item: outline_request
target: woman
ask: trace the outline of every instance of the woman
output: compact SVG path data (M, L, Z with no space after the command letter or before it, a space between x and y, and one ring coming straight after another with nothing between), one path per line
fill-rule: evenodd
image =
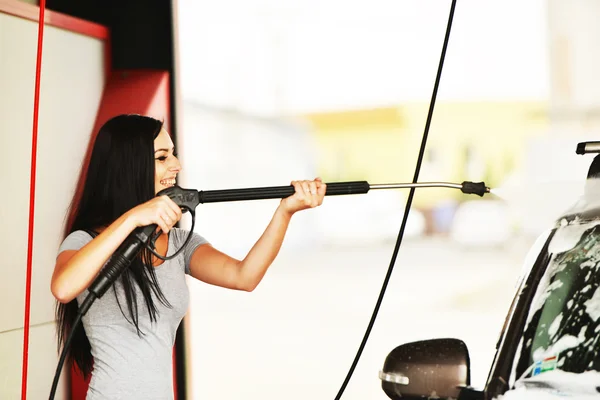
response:
M292 196L282 199L265 231L243 260L234 259L211 246L204 238L195 233L185 249L175 259L163 261L145 249L104 296L96 300L77 327L70 349L70 356L86 377L92 374L86 399L168 399L173 397L172 376L172 351L176 330L186 311L189 299L185 278L186 274L209 284L237 290L252 291L259 283L279 251L291 218L295 212L321 205L327 186L318 179L311 181L292 181L295 191ZM155 195L161 190L174 185L181 169L171 139L159 120L138 115L121 115L110 120L102 126L95 141L80 198L72 204L70 223L58 254L50 288L57 301L57 311L59 346L63 345L77 314L78 307L88 294L87 289L110 256L135 228L156 223L162 232L156 242L155 251L162 256L171 255L181 247L189 232L174 227L182 215L180 208L168 197Z

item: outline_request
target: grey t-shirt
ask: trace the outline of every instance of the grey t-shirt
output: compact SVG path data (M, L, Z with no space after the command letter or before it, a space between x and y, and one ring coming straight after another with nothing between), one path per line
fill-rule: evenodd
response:
M189 263L194 250L200 245L208 243L204 238L194 232L190 241L184 250L175 258L164 262L154 269L161 289L172 308L167 307L153 295L153 300L158 312L157 322L152 323L140 289L135 284L140 330L144 333L138 336L135 326L124 317L123 313L130 319L124 293L120 282L115 285L119 301L115 297L115 292L111 287L101 298L96 300L82 319L83 326L90 343L94 364L86 400L111 400L126 399L130 400L173 399L172 357L176 331L188 307L189 295L184 275L189 273ZM66 237L59 249L59 253L65 250L78 250L93 239L85 231L75 231ZM168 250L167 255L171 255L182 246L189 231L175 228L169 232ZM89 293L86 289L77 298L79 306Z

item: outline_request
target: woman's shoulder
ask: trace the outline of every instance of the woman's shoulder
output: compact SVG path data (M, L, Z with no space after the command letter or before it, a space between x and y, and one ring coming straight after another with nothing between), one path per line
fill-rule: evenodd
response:
M66 236L63 240L58 251L59 253L66 250L78 250L93 239L92 235L84 230L75 230Z
M179 228L174 228L170 230L170 239L174 247L173 252L179 250L185 243L189 235L191 234L190 240L182 251L183 260L185 268L185 273L189 275L190 273L190 262L195 251L200 245L210 244L204 237L195 232ZM173 254L170 250L168 254Z
M170 231L170 237L175 245L178 247L184 244L190 234L190 230L181 228L174 227ZM191 234L190 243L199 244L204 244L208 242L204 237L197 233L192 231Z
M173 227L169 232L169 237L170 241L177 245L182 244L185 239L190 231L180 228Z

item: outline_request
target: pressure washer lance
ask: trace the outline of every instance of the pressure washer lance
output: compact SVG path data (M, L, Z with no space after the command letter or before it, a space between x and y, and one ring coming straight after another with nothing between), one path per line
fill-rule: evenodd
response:
M294 194L295 190L292 185L284 186L232 189L200 191L192 189L184 189L178 186L174 186L161 191L156 195L168 195L177 205L184 205L193 210L199 203L206 203L285 198ZM484 182L475 182L465 181L460 184L456 183L442 182L404 183L376 184L371 185L366 181L351 181L347 182L335 182L326 184L326 196L337 195L365 194L371 190L388 189L417 188L438 187L459 189L466 194L475 194L481 197L486 193L490 193L490 188L486 186Z
M195 209L201 203L227 202L249 200L285 198L294 194L295 190L292 185L285 186L199 191L194 189L185 189L176 185L160 191L157 196L166 195L172 199L178 206L192 214L192 228L195 220ZM155 224L138 228L131 233L119 247L106 266L87 289L93 296L86 299L80 307L80 313L85 314L94 300L103 296L105 292L137 255L146 242L153 243L157 226ZM388 189L428 187L441 187L458 189L467 194L475 194L481 196L491 191L483 182L472 182L466 181L460 184L444 182L407 183L379 184L371 185L366 181L352 181L348 182L341 182L327 183L326 195L340 195L363 194L375 189ZM186 239L186 244L191 236Z

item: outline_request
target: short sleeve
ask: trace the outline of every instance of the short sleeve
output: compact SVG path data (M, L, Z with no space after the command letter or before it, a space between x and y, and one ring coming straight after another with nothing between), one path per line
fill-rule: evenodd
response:
M209 244L209 242L203 237L195 232L191 232L192 236L189 242L182 252L184 259L185 273L189 275L190 273L190 264L191 258L194 252L200 245ZM174 254L174 251L178 250L185 242L190 231L179 228L174 228L169 232L174 235L173 242L176 249L169 250L168 254Z
M93 239L86 231L78 230L71 233L64 239L59 248L58 253L59 254L64 251L69 250L79 250Z

